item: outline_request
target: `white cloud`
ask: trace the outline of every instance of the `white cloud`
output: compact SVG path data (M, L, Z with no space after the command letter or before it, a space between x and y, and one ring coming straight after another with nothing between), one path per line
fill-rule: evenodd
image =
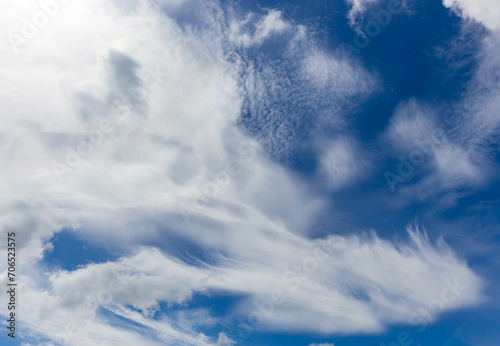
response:
M228 337L227 336L225 333L220 333L217 342L218 345L222 345L227 346L235 345L236 343L234 340Z
M418 199L424 200L445 193L453 194L456 189L464 188L469 189L483 186L491 180L493 168L488 155L487 147L489 134L495 128L491 126L481 126L480 121L475 125L478 114L474 112L466 112L457 117L458 108L455 104L442 115L435 107L422 103L415 99L411 99L398 106L383 136L384 140L391 145L392 155L399 159L390 172L397 175L404 186L393 185L392 191L398 188L400 197L411 200ZM423 174L423 178L419 180L414 177ZM456 122L450 127L450 119ZM459 195L451 199L452 203ZM447 204L451 200L444 198Z
M493 142L498 134L500 127L500 120L497 109L500 104L500 72L499 74L500 60L498 57L500 50L500 33L492 33L484 38L480 49L477 56L478 62L478 67L476 72L469 84L463 98L457 106L460 106L462 124L459 135L475 146L487 146Z
M46 242L51 238L54 233L59 231L64 227L76 229L79 225L75 218L66 210L52 206L49 202L40 197L34 196L30 198L20 198L11 200L8 206L3 208L0 218L0 227L5 230L16 233L16 237L17 244L22 246L23 254L23 262L27 265L41 259L44 251L51 249L51 244ZM6 244L2 244L1 247L6 250ZM15 232L21 230L21 232Z
M468 182L480 182L484 178L485 168L487 167L481 167L481 162L475 158L473 153L465 151L453 145L445 145L435 151L436 167L439 173L443 178L442 180L443 186L453 187L462 185Z
M244 70L243 88L247 91L243 110L244 116L241 121L250 133L255 133L259 141L272 158L288 164L295 151L307 140L314 142L313 145L319 145L323 139L322 133L330 131L341 132L347 127L346 110L364 99L377 89L377 76L368 72L360 65L343 57L337 52L327 52L314 42L314 37L303 27L298 26L292 33L290 41L279 59L271 60L265 55L248 64Z
M328 183L333 189L337 189L353 183L367 174L371 170L371 166L366 156L362 151L359 144L352 139L348 138L338 138L327 145L321 160L321 170Z
M483 24L486 27L491 30L500 30L500 3L495 0L443 0L444 6L457 10L460 14L462 16L467 19L472 19Z
M369 93L375 89L376 78L367 72L361 67L354 65L352 61L346 60L335 56L330 53L316 49L308 52L303 61L303 71L305 78L310 79L313 84L320 90L326 89L334 94L337 98L342 99L357 94Z
M133 329L125 333L111 323L103 324L103 309L150 330L149 336L166 343L183 342L202 345L211 344L208 338L191 330L193 323L186 323L182 316L160 315L155 319L150 318L158 309L158 302L166 302L170 305L188 304L193 295L221 291L247 295L252 298L241 303L235 312L250 322L251 314L260 313L265 323L258 328L273 330L289 327L295 330L326 334L380 332L387 324L410 323L412 316L419 308L439 299L450 283L456 282L459 287L464 286L456 297L447 300L441 311L447 311L481 302L481 281L441 240L433 247L423 234L410 231L410 244L398 246L372 235L363 239L359 237L330 236L326 239L313 241L290 235L276 225L266 237L281 240L272 246L263 234L251 237L246 233L246 246L241 245L232 233L227 236L225 252L230 256L216 256L216 264L203 268L186 264L151 247L139 249L136 253L113 262L91 264L72 272L59 271L49 276L47 285L41 285L31 278L30 272L18 280L23 283L23 301L19 308L25 311L24 324L43 336L64 339L72 345L83 345L107 340L116 342L130 338L140 339ZM209 325L214 323L210 314L197 314L197 325ZM271 298L277 289L286 298L284 302L273 304ZM234 329L231 334L241 337ZM51 308L50 317L46 313Z
M436 147L436 143L432 140L433 134L437 127L435 120L435 111L430 107L417 101L413 98L407 101L401 102L396 109L388 127L385 135L396 150L403 151L407 151L417 147L422 147L429 146L431 150Z
M485 186L496 179L495 172L497 165L493 161L495 144L500 130L500 123L497 110L500 105L500 61L498 57L500 52L500 35L494 31L483 36L480 48L475 57L477 66L460 99L444 107L426 104L415 99L403 102L398 106L385 133L385 138L394 151L394 156L401 160L408 161L412 152L424 151L423 165L415 165L415 173L425 173L421 180L411 178L405 182L398 197L408 200L434 198L441 195L443 204L453 206L457 199L475 189ZM398 174L396 165L393 173ZM474 30L469 25L466 30ZM494 6L490 12L495 13ZM476 6L482 6L479 1ZM401 204L401 199L396 203ZM461 192L457 193L458 188Z
M282 19L281 12L276 10L270 10L269 12L255 23L251 26L253 14L249 14L244 20L240 21L234 19L231 23L229 30L230 30L230 40L239 46L248 47L256 45L260 45L267 39L273 35L277 35L281 34L291 27L292 25Z
M349 11L348 17L351 21L351 25L355 24L356 21L367 9L370 6L381 2L381 0L348 0L348 2L351 6L350 13Z
M202 326L217 324L217 317L188 305L195 294L229 291L250 297L234 309L243 317L254 311L253 299L267 299L274 288L285 291L289 299L266 318L265 329L279 329L284 326L321 333L378 332L391 323L408 322L408 315L441 293L444 278L459 278L469 289L444 310L473 305L480 301L481 280L441 242L436 249L420 235L412 233L409 245L398 247L375 236L365 239L355 236L336 236L314 241L303 236L319 213L325 211L326 202L287 169L261 155L263 145L242 133L236 124L245 108L275 122L283 138L274 148L283 152L292 141L299 111L292 112L295 106L328 109L318 115L318 124L339 124L341 99L371 92L375 78L353 63L320 50L303 29L286 24L277 10L259 18L249 39L238 38L242 47L260 44L273 34L291 32L284 55L302 83L293 89L285 71L274 70L275 65L256 66L235 52L230 58L225 50L231 26L226 26L222 11L215 2L180 2L162 12L145 1L125 4L92 0L68 5L17 52L7 42L0 46L0 62L8 71L0 82L4 133L0 133L0 153L3 203L0 209L2 228L16 228L19 252L29 254L31 261L21 261L18 268L23 289L23 324L32 339L49 338L73 345L104 344L214 344L218 341L199 332ZM120 259L68 272L33 264L50 245L47 239L64 227L75 227L81 236L111 244L125 254ZM4 31L20 30L21 22L11 21L39 10L35 2L1 4L0 22ZM179 239L206 250L207 262L197 266L181 261L189 255L182 249L174 255L160 250L176 250L175 245L165 246L158 240ZM351 165L356 144L336 143L327 158ZM329 256L303 279L291 271L310 264L316 246L324 246ZM160 301L186 308L181 314L152 319ZM292 104L269 115L258 103L272 109L284 90L283 100ZM169 14L187 5L185 24L178 24ZM344 183L350 181L349 173L325 164ZM61 181L53 171L54 161L65 166ZM226 330L222 341L236 337ZM189 20L197 19L197 26L189 26ZM7 279L3 266L2 283ZM129 327L121 329L118 320Z
M310 346L336 346L332 343L312 343L310 344L308 345Z

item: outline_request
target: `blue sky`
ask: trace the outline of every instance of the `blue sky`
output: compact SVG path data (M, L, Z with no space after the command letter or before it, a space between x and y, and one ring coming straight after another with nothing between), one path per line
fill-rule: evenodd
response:
M0 334L2 345L293 345L316 346L369 345L496 345L500 337L498 294L500 207L498 165L500 86L500 5L494 0L425 0L253 1L149 0L69 2L50 0L0 4L0 22L4 39L0 45L2 128L0 133L1 185L0 225L4 232L16 231L18 296L16 339ZM3 286L7 284L6 263L1 266ZM7 294L2 295L0 304L7 307ZM3 321L8 310L1 308Z

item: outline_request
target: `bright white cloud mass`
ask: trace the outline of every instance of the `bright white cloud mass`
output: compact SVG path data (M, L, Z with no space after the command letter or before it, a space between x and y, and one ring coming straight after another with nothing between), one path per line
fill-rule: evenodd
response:
M340 231L313 238L313 227L335 207L324 191L339 191L379 173L375 155L357 136L346 110L381 90L383 83L377 70L363 66L358 57L347 57L340 48L325 48L311 29L288 19L279 9L244 10L214 1L93 1L47 2L51 16L43 17L38 1L5 1L0 4L0 24L9 34L0 47L2 123L0 135L1 185L0 228L17 233L20 327L20 332L31 344L96 345L238 345L259 330L274 332L288 329L322 336L380 333L395 324L416 325L418 308L438 305L429 322L435 321L443 313L474 306L484 301L485 280L442 239L430 241L424 230L409 226L407 241L399 243L380 236L377 229L359 229L355 235ZM495 176L490 147L498 134L498 78L498 37L493 33L484 41L478 70L459 103L469 101L483 77L496 85L480 95L481 109L468 111L456 127L426 148L426 177L409 183L397 192L400 200L429 199L439 193L470 186L483 186ZM401 101L378 140L399 156L421 147L429 134L442 126L436 106L413 98ZM71 271L49 265L42 259L53 250L52 237L65 229L104 245L117 256L105 262L83 264ZM301 149L306 137L309 149L318 155L319 189L289 167L295 152ZM487 2L445 1L491 29L499 29ZM243 296L223 313L192 305L196 296L213 297L220 295ZM279 43L277 61L259 52ZM2 286L7 284L7 266L2 259ZM216 336L205 333L206 327L218 329ZM354 9L361 11L364 2L353 1ZM9 298L2 294L2 309Z
M500 2L493 0L443 0L444 5L455 9L459 11L461 15L468 19L472 19L483 24L488 28L492 30L500 30Z

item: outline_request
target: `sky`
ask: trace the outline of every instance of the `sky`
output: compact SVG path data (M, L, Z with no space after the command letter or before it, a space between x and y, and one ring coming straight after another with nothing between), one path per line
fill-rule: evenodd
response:
M272 1L158 0L18 1L8 0L0 2L0 120L0 228L2 233L0 269L1 345L285 345L322 346L497 345L500 335L499 275L500 227L499 135L500 127L500 3L496 0L310 0ZM15 233L15 339L9 335L8 251L11 231Z

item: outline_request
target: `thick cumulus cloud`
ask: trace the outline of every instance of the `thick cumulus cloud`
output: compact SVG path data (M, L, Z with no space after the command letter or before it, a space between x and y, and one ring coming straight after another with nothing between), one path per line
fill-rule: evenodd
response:
M377 78L346 58L315 46L305 27L291 24L277 10L238 18L215 2L168 1L154 6L145 1L114 2L93 0L84 2L51 3L49 10L34 1L0 4L0 22L8 36L0 48L3 71L0 98L4 108L0 147L2 188L1 227L18 233L18 249L22 256L19 281L23 283L22 322L27 338L73 345L104 344L232 344L247 327L220 330L216 337L203 334L205 326L222 326L223 317L188 305L194 296L230 292L246 297L232 309L237 316L262 316L259 328L273 330L286 326L318 333L378 332L391 323L411 323L412 312L440 298L444 289L458 280L465 288L455 300L448 299L438 312L471 305L480 300L481 280L442 243L431 245L421 233L410 232L410 244L397 246L376 236L334 236L313 241L304 236L314 220L329 204L320 196L313 195L306 183L270 157L283 161L297 143L298 129L307 128L312 138L323 138L322 127L339 128L346 124L342 111L353 95L364 96L373 90ZM64 228L73 228L85 237L107 242L125 253L120 259L100 264L92 264L71 272L48 269L40 259L50 248L49 237ZM331 143L324 155L323 166L334 178L335 188L358 178L336 168L336 162L350 166L359 148L355 139ZM283 62L248 52L279 36L285 44L280 52ZM195 265L187 260L189 253L175 244L161 246L174 239L203 251ZM172 315L159 311L160 302L185 311ZM273 293L280 292L286 299L278 304Z

